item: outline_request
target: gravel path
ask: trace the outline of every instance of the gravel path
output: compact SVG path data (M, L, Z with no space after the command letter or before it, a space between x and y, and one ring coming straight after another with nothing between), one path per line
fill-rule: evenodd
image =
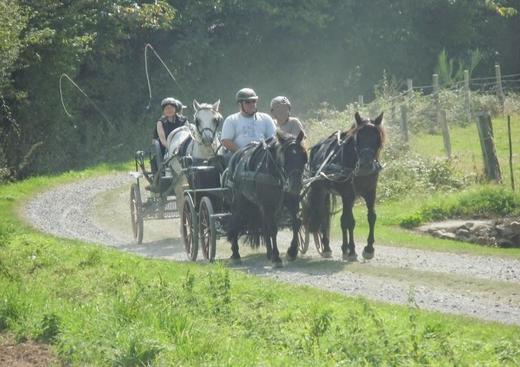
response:
M341 261L338 241L333 242L335 253L333 259L321 259L311 246L307 254L294 262L288 263L281 269L272 269L265 257L243 246L241 252L243 259L242 264L230 266L255 275L273 278L283 282L313 286L352 296L362 296L370 299L399 304L408 304L411 293L419 308L449 313L460 314L503 323L520 325L520 261L501 258L454 254L377 245L375 259L365 262L348 263ZM24 214L28 222L38 229L59 236L112 246L145 256L165 258L180 261L186 261L177 220L145 221L145 242L141 245L132 244L128 204L131 179L126 173L85 180L62 186L41 194L26 204ZM217 256L225 260L230 255L228 243L221 240L217 245ZM281 251L285 250L288 243L289 233L282 233L280 237Z

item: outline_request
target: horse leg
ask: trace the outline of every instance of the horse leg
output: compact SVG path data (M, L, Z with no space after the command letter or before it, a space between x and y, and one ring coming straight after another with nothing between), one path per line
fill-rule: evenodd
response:
M229 258L233 261L240 261L239 247L238 242L239 234L245 223L247 219L244 215L245 212L244 209L246 203L243 198L237 197L232 205L232 213L230 227L228 233L228 239L231 243L232 256Z
M241 258L239 252L238 240L238 236L236 233L230 233L231 241L232 246L231 244L232 256L231 254L230 260L234 261L235 262L240 262Z
M332 251L330 247L330 236L331 204L331 194L326 192L325 199L325 212L321 223L319 236L321 236L321 240L323 245L323 251L321 255L324 258L328 258L332 257Z
M264 240L266 248L266 256L268 260L271 260L272 258L272 253L273 253L271 240L270 236L266 235L264 236Z
M299 233L301 225L301 220L297 217L298 205L298 199L293 199L291 198L287 205L290 213L291 217L293 236L290 246L286 254L288 261L294 261L298 254L298 245Z
M182 213L183 208L184 204L184 185L186 184L186 180L185 176L180 176L176 183L175 184L174 190L176 199L176 207L178 211L179 214ZM184 233L182 232L183 228L183 224L181 219L180 222L180 233Z
M343 212L341 218L341 223L343 238L342 250L343 254L343 259L346 260L353 261L357 260L357 255L355 250L354 231L355 225L356 223L353 215L353 211L354 197L350 196L342 196L343 208Z
M272 228L270 237L271 237L273 247L273 251L272 260L273 268L278 268L283 266L283 263L279 255L279 251L277 247L277 230L276 226Z
M373 259L375 251L373 245L375 241L374 234L374 230L377 217L375 210L375 190L368 194L364 197L366 204L368 212L367 217L369 225L369 234L367 240L367 245L364 249L362 254L363 258L368 259Z

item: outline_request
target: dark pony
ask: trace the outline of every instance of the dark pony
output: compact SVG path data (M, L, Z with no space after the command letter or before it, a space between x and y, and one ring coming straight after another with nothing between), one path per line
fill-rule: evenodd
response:
M352 209L357 195L364 198L368 211L369 233L366 246L363 251L363 257L368 260L374 257L374 228L376 220L375 205L377 181L380 169L379 156L385 139L385 135L382 125L383 113L374 120L364 119L356 112L354 126L347 131L335 133L311 148L310 157L310 174L317 179L312 182L303 204L303 216L304 224L309 231L315 234L315 240L321 242L322 256L331 257L330 240L330 219L333 211L331 199L332 194L340 195L343 206L341 218L343 259L352 260L357 259L354 240L354 232L355 222Z
M276 135L265 142L250 144L237 151L232 157L230 161L224 184L231 189L231 219L227 236L232 245L232 260L240 260L238 241L239 236L246 235L247 241L254 247L259 247L261 238L267 247L267 257L272 260L274 267L281 266L282 262L280 258L276 240L278 229L283 211L287 209L291 218L291 222L293 229L293 237L288 253L289 259L294 259L298 251L298 233L300 226L300 221L297 217L299 206L299 197L302 187L302 177L304 168L307 161L307 152L301 144L303 133L296 138L291 137L278 131Z

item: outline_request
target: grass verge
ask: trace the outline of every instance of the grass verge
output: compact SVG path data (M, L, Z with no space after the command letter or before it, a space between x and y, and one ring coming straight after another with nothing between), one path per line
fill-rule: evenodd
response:
M221 264L183 264L143 258L76 241L60 239L38 233L26 227L15 214L18 205L39 190L60 183L108 172L108 168L104 167L85 172L66 174L56 178L42 177L0 187L0 212L5 213L0 219L0 331L13 333L19 342L29 339L51 344L61 360L74 365L106 366L167 365L228 365L239 366L262 365L476 365L517 365L520 361L520 328L420 311L414 305L412 289L409 307L391 306L307 288L290 286L229 270Z

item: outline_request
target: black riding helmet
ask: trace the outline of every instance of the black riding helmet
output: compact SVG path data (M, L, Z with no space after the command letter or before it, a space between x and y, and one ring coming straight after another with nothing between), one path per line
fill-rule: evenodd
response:
M161 107L163 110L166 105L171 105L175 107L176 108L176 112L179 113L181 112L184 106L183 105L180 101L172 97L166 97L168 98L164 98L161 103Z
M259 98L255 91L253 89L249 88L241 88L236 94L235 98L237 103L244 102L242 101L258 100Z

